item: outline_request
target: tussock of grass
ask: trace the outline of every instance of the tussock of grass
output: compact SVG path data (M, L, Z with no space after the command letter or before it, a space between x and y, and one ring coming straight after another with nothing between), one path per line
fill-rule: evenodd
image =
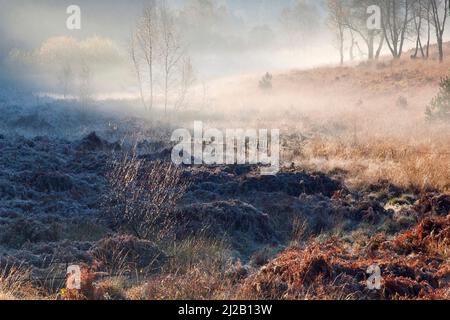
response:
M0 270L0 300L26 300L39 299L40 297L39 291L33 286L30 280L31 272L27 269L21 266L7 265Z
M145 287L140 289L139 293L145 296L140 298L162 300L167 299L171 300L188 299L194 299L198 300L209 299L229 299L233 292L234 280L233 274L228 272L232 267L231 257L228 247L224 242L200 237L193 237L175 244L168 248L169 260L163 272L159 275L150 279ZM136 295L136 289L132 292Z

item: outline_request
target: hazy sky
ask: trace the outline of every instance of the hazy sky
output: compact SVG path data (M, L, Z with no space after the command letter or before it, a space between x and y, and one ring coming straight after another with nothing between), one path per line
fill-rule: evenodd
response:
M18 45L36 45L51 36L64 35L69 35L81 37L93 34L99 34L119 40L127 39L134 21L147 0L0 0L0 30L3 44L6 43ZM249 26L261 24L274 24L279 22L281 11L296 2L294 0L217 0L213 1L217 6L226 5L232 15L243 20ZM66 8L73 3L81 7L83 27L81 31L70 31L65 28L66 14ZM190 0L169 0L168 3L174 7L180 8Z
M316 47L310 42L306 49L299 38L293 38L280 31L283 22L281 16L284 9L294 5L298 0L212 0L215 10L224 16L217 23L209 21L194 21L195 27L183 29L188 39L190 53L196 70L200 77L209 78L239 73L262 72L281 69L299 68L321 63L333 61L337 58L330 41L325 41L328 50ZM130 40L130 34L147 0L0 0L0 60L4 60L13 49L31 51L39 47L43 42L52 37L69 36L82 40L95 35L111 39L125 54ZM67 7L74 4L81 6L82 29L75 31L66 29ZM169 5L180 12L194 2L198 4L208 0L168 0ZM317 1L302 0L316 5ZM320 37L314 37L318 44ZM325 24L322 30L326 30Z

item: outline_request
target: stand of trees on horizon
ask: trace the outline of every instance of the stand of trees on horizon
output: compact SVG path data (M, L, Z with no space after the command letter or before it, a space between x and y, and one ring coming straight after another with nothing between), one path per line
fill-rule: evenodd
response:
M175 15L172 9L169 8L165 0L150 0L143 10L141 16L131 37L130 54L136 73L142 103L146 111L152 110L154 104L156 89L156 83L160 84L165 114L167 114L171 96L176 98L172 103L175 109L182 107L186 97L188 89L194 81L193 68L184 43L181 32L175 22ZM145 98L147 92L147 101Z
M383 49L387 47L393 58L398 59L402 56L405 43L411 40L415 46L411 58L417 58L430 59L430 43L436 43L438 50L438 58L441 63L444 59L443 40L444 33L450 9L450 0L326 0L329 26L336 35L340 57L340 63L344 64L345 47L349 43L349 59L353 61L355 48L362 52L357 40L364 42L366 49L365 54L369 60L378 59ZM374 21L370 19L379 20L379 26L375 28L371 27Z

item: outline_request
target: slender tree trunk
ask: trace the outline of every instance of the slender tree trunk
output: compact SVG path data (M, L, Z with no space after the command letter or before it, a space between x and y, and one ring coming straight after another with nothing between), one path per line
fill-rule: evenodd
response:
M428 17L427 36L426 53L426 59L430 58L429 57L430 40L431 38L431 25L430 18L428 15ZM428 9L428 14L429 16L429 11Z
M422 59L424 59L425 55L423 46L422 41L419 37L419 46L421 54Z
M368 58L369 60L373 60L374 58L374 33L372 32L370 32L368 42L367 40L368 52Z
M381 36L381 37L378 48L376 52L376 57L374 57L378 60L380 56L382 49L383 48L385 39L384 36Z
M166 75L165 80L165 112L167 115L168 99L168 78Z
M438 43L439 57L439 62L443 62L444 55L443 50L443 40L441 35L438 39Z
M150 90L150 94L149 109L152 110L153 106L154 95L153 88L154 90L153 79L153 65L152 62L149 66L149 78Z
M352 31L350 31L351 35L351 44L349 50L349 57L350 61L353 61L354 59L354 49L355 43L354 36Z
M164 105L165 113L167 116L168 102L168 87L169 71L168 58L166 55L165 62L165 66L164 85Z
M339 38L340 44L340 65L342 66L344 63L344 32L342 27L340 27L339 34L340 40Z
M408 25L409 12L410 4L407 2L410 0L405 0L404 4L405 6L405 14L403 23L401 31L400 42L398 54L399 59L400 58L403 52L403 48L405 39L405 36L407 31Z
M148 111L147 105L146 105L143 91L143 87L142 83L140 66L137 59L136 54L135 36L133 34L132 38L131 49L131 56L135 69L138 82L140 97L145 111Z
M413 55L412 54L412 58L417 58L417 57L419 49L420 47L422 55L423 58L423 50L421 42L422 19L422 13L420 10L417 15L417 11L416 10L414 17L414 21L415 29L417 34L415 47L415 51ZM416 18L418 14L419 21L418 24ZM419 1L419 6L421 6L421 4Z

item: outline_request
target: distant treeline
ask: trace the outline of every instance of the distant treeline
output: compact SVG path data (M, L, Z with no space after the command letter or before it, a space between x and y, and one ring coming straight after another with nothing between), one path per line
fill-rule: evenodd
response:
M406 41L413 41L415 45L411 58L420 57L427 60L430 56L430 43L437 43L439 61L443 61L444 56L443 43L443 38L450 6L450 0L327 0L327 7L329 15L329 24L331 29L336 32L341 59L341 63L344 63L346 47L348 43L350 61L354 58L356 52L370 60L378 58L386 46L394 58L401 58L404 47ZM358 45L361 40L365 45L364 50Z

